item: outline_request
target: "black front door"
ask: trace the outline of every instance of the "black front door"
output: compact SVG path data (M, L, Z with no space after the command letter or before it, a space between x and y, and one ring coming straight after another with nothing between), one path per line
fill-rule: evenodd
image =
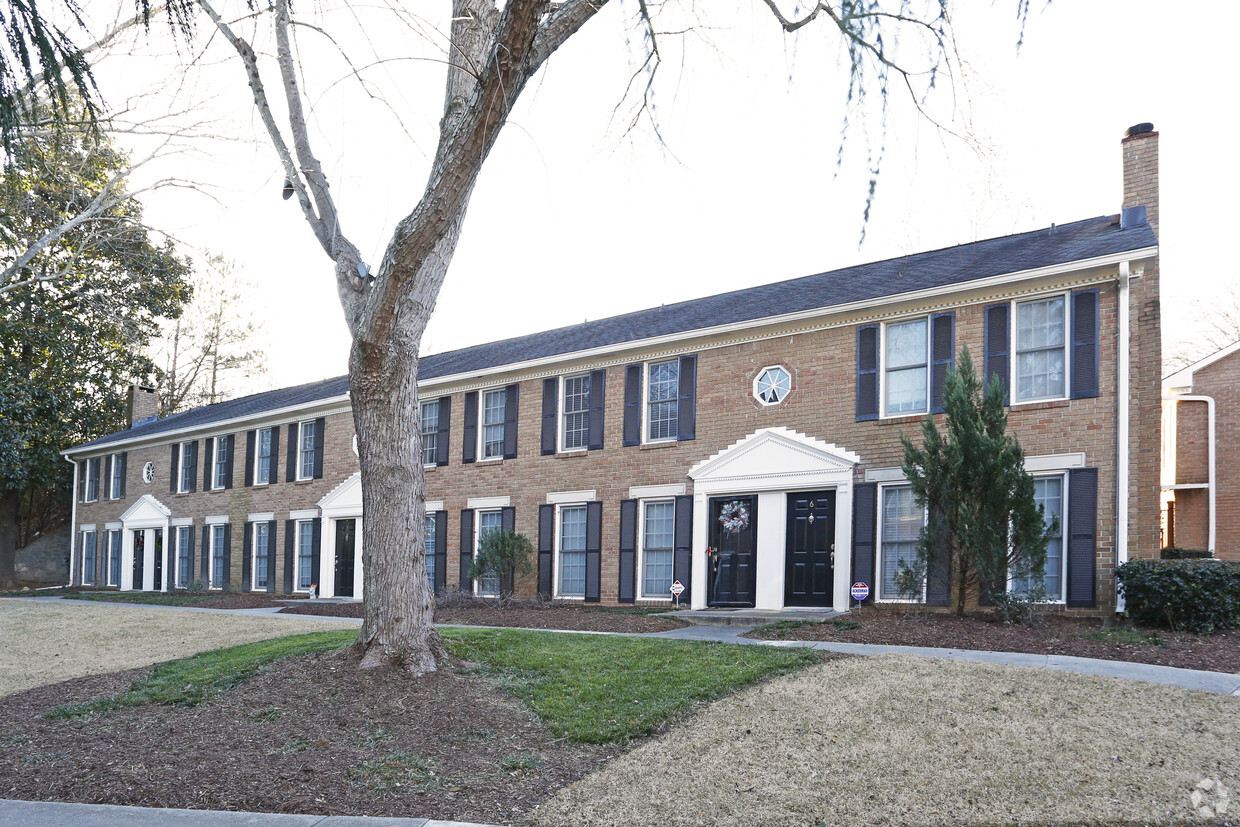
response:
M788 606L831 606L833 601L835 518L835 491L819 491L788 494L787 502L787 522L785 588L784 604Z
M163 529L155 529L153 533L154 537L153 562L153 590L158 591L164 591L164 585L162 581L163 575Z
M132 578L131 588L135 590L143 590L145 568L145 546L146 530L134 530L133 535Z
M335 597L354 597L354 592L355 545L356 531L356 519L346 519L336 521L335 566Z
M757 497L738 497L714 498L709 501L710 526L708 542L715 552L708 563L709 605L721 607L755 607Z

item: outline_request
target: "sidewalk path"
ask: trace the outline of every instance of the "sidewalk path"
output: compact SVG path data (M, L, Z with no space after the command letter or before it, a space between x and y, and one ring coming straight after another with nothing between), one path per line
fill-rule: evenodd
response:
M255 827L487 827L461 822L406 818L273 814L269 813L147 808L124 806L47 802L34 802L0 799L0 823L8 827L121 827Z

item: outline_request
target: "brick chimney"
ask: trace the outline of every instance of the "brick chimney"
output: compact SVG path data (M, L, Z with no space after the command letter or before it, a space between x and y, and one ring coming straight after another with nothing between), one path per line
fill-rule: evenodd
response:
M1148 220L1156 236L1159 236L1159 134L1150 123L1141 123L1129 128L1122 142L1123 168L1123 208L1145 206Z
M158 398L155 387L136 385L129 385L128 391L126 412L127 428L132 428L136 425L157 416L159 407Z

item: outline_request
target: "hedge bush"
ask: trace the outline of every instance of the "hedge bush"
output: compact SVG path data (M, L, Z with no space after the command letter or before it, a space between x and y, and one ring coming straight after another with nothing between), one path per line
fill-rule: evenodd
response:
M1167 547L1162 549L1160 555L1163 560L1184 559L1202 559L1214 557L1210 550L1194 549L1187 549L1175 547Z
M1212 634L1217 630L1240 626L1240 563L1216 560L1142 560L1130 561L1120 566L1116 572L1127 602L1127 612L1136 624L1149 626L1166 625L1173 630L1183 630L1201 634Z

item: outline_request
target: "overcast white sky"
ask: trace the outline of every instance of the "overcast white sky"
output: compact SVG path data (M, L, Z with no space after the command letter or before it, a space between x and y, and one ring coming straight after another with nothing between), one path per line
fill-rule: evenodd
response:
M866 180L866 138L854 131L836 168L847 69L821 31L784 39L757 0L712 3L709 44L693 39L682 50L668 37L661 83L655 88L662 145L644 128L628 135L613 113L642 47L632 21L636 1L614 2L558 53L526 92L484 170L423 351L441 351L665 303L1118 211L1121 195L1120 141L1128 125L1151 120L1161 134L1161 234L1165 336L1186 336L1186 305L1235 279L1223 249L1233 231L1228 194L1240 193L1240 154L1236 153L1234 36L1240 29L1240 4L1216 4L1190 23L1169 23L1166 3L1147 0L1035 3L1019 54L1014 0L956 3L955 30L967 71L954 103L983 149L979 152L912 115L903 98L894 101L878 194L859 249ZM216 200L172 190L148 198L148 220L191 245L225 255L256 285L252 303L269 343L268 374L252 391L343 374L349 349L329 263L293 203L280 200L282 176L254 118L241 71L215 43L181 100L215 97L207 106L217 134L234 140L199 145L198 154L176 160L179 173L211 184ZM400 61L373 70L401 121L346 80L314 96L318 149L342 208L343 228L376 267L394 223L410 211L421 193L442 97L442 67L433 61ZM119 102L156 76L177 74L167 56L110 61L98 76L105 97ZM425 44L371 17L361 27L376 50L435 55L433 20ZM304 65L322 87L342 76L340 61L313 46L314 33L303 29ZM933 105L949 115L954 101L942 83ZM330 13L313 21L338 32L347 22ZM203 20L198 45L211 34ZM153 42L134 51L160 52Z

